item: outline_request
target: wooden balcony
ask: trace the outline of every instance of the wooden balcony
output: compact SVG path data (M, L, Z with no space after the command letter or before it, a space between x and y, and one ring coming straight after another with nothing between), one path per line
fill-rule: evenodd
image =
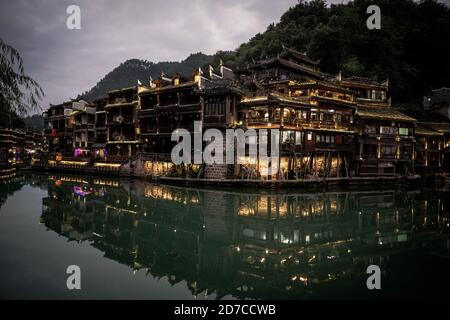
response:
M117 140L111 135L113 134L111 134L108 140L109 143L120 143L124 141L137 141L136 135L130 134L121 135Z
M75 131L80 130L93 130L94 128L94 124L90 123L91 124L80 124L82 123L78 124L76 123L74 127L74 129Z
M120 117L108 117L107 124L107 126L122 125L126 125L135 124L136 121L135 120L133 116L124 116Z
M347 124L331 122L321 121L308 121L299 119L287 118L281 119L278 117L270 119L268 118L247 118L244 123L248 126L265 126L269 127L273 126L276 127L281 125L282 122L283 127L289 128L295 128L309 130L318 130L343 131L347 131L351 132L352 130L351 124Z
M44 132L46 137L58 137L71 136L73 135L73 131L71 130L59 131L55 131L57 132L53 134L52 131L52 129L46 129Z

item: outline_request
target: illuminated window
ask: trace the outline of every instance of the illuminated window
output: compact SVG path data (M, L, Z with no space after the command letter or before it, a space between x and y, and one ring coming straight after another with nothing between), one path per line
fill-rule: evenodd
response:
M295 135L295 144L297 145L301 145L302 143L302 137L301 132L296 132Z
M306 235L305 240L306 244L310 243L310 236L308 235Z
M380 127L380 132L381 134L390 135L394 135L398 133L398 128L396 127Z
M283 131L282 134L282 142L285 143L294 143L295 140L294 131Z
M405 136L409 135L409 128L400 128L399 130L399 134L401 135L405 135Z

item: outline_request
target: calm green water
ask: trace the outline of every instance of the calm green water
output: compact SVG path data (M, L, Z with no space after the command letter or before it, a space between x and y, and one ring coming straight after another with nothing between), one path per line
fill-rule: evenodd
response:
M158 185L141 181L124 181L64 176L31 175L0 183L0 298L116 299L311 299L360 298L447 298L450 281L450 200L449 193L442 190L406 190L385 188L381 190L331 190L316 192L302 190L279 192L231 189L200 189ZM381 290L369 291L366 286L366 267L372 264L378 264L382 271ZM66 269L70 264L81 267L81 290L68 290Z

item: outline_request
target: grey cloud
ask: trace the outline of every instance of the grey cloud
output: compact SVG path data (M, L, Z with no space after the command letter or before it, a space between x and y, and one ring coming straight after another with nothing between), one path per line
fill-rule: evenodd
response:
M129 58L139 58L154 61L181 60L191 53L200 51L211 54L219 50L231 50L265 28L269 23L276 22L284 11L295 4L296 0L267 1L261 0L242 1L238 0L195 0L191 1L179 0L166 1L160 0L145 1L141 0L130 1L106 0L87 1L27 0L1 1L0 6L0 37L20 51L24 60L26 71L42 85L46 93L43 103L44 108L50 103L58 103L92 87L100 78L119 64ZM66 21L66 7L71 4L78 4L81 9L81 30L68 30L65 25Z

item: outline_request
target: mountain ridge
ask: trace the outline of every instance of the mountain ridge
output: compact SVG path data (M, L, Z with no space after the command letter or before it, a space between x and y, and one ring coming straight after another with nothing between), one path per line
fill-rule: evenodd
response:
M155 79L160 76L162 72L169 74L178 73L186 77L190 77L194 70L199 67L213 62L214 56L198 52L190 55L185 59L179 62L171 61L163 61L156 63L147 60L137 59L129 59L125 61L108 73L93 87L89 90L79 95L78 98L82 98L88 101L92 101L105 95L107 91L136 85L138 80L143 83L148 83L151 77Z

